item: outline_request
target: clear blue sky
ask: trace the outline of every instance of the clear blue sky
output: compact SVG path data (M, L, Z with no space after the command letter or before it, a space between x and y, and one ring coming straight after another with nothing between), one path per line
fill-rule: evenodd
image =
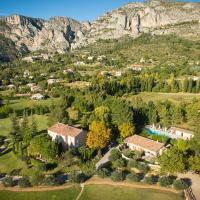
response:
M47 19L53 16L66 16L74 18L78 20L84 21L85 20L92 20L96 19L96 17L101 15L108 11L110 11L115 8L117 8L127 3L131 2L131 0L0 0L0 15L9 15L14 13L33 17L38 17L42 18ZM200 2L200 0L194 0L192 1ZM143 0L139 0L137 1L141 1Z

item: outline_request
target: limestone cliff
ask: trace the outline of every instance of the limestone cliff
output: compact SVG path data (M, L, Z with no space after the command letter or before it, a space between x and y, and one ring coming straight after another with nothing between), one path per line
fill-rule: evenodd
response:
M72 48L76 48L82 46L92 43L99 39L114 39L119 38L125 35L129 35L136 38L141 33L146 32L154 34L167 34L174 33L186 37L199 37L200 31L200 3L183 3L179 2L175 3L166 3L156 0L154 0L149 3L131 3L105 14L93 22L84 22L82 23L70 18L62 17L55 17L48 20L39 19L16 15L0 18L0 34L14 42L17 49L22 53L32 51L41 50L56 51L62 53Z

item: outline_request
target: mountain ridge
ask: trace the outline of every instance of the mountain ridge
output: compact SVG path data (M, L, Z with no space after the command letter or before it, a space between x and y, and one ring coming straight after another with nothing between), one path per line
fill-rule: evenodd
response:
M138 37L142 33L149 33L159 35L164 35L173 33L185 37L198 37L200 34L200 3L183 2L169 3L157 0L153 0L148 3L143 3L139 2L135 3L130 3L106 13L92 22L87 21L85 22L80 22L69 17L61 17L57 16L46 20L39 18L34 18L16 14L9 16L0 18L0 34L12 41L15 45L17 50L21 53L26 53L41 50L46 50L49 52L54 52L63 53L71 49L75 49L93 43L99 39L117 39L123 37L124 35L128 35L134 38Z

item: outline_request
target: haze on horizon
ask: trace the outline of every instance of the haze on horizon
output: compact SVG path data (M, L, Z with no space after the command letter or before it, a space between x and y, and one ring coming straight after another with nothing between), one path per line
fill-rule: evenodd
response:
M66 0L27 0L1 0L0 7L0 16L5 16L13 14L18 14L33 17L47 19L54 16L65 16L73 18L82 21L88 20L92 21L95 20L98 16L102 15L106 12L110 11L131 2L141 2L144 0L138 0L134 1L128 0L94 0L96 1L90 0L76 0L72 1ZM200 2L200 0L191 0L194 2Z

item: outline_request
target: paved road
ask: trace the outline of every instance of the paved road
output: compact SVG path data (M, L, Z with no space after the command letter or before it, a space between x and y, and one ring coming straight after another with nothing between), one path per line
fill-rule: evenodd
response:
M115 148L111 148L100 160L96 163L96 170L97 170L109 162L109 159L108 159L110 155L111 151Z

